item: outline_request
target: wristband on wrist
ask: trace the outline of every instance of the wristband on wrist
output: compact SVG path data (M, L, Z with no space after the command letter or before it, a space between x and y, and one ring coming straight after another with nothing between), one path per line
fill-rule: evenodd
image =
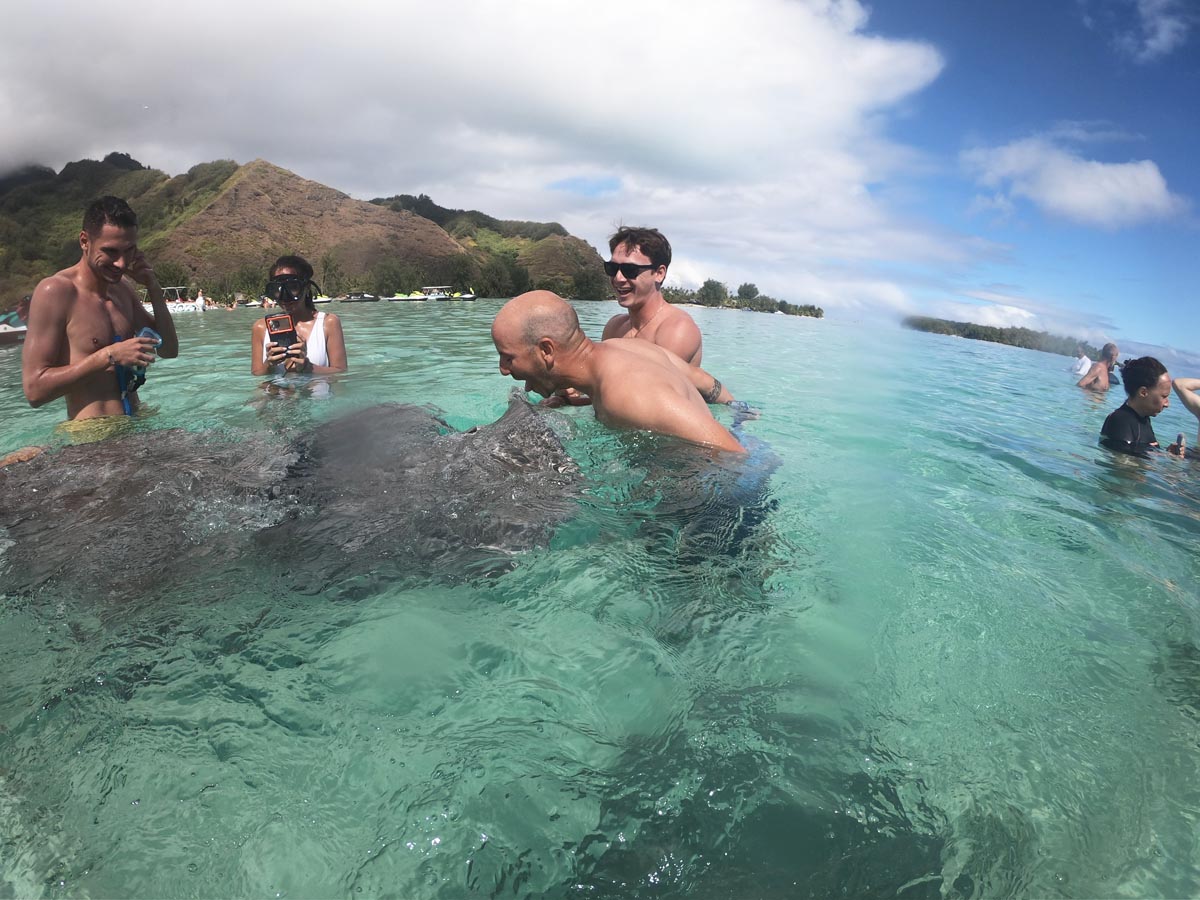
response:
M107 350L106 353L107 353L108 365L106 368L111 367L115 370L117 363L115 359L112 354L111 350Z

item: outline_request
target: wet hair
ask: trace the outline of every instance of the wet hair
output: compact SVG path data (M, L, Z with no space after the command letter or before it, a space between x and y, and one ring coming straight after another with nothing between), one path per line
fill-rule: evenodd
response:
M656 229L650 228L621 226L609 239L610 252L623 245L639 250L649 259L654 266L669 266L672 258L672 252L670 244L666 237Z
M1163 375L1168 372L1164 365L1155 358L1147 356L1131 360L1125 363L1122 370L1122 381L1127 396L1131 397L1135 396L1140 388L1150 388L1157 384Z
M1101 354L1102 358L1116 360L1118 353L1118 349L1115 343L1110 342L1103 345L1101 349Z
M111 195L106 195L95 200L86 208L82 223L82 230L91 235L99 234L105 224L110 224L123 228L138 228L137 216L125 200Z
M275 278L276 274L280 269L287 268L295 270L305 278L311 280L314 276L314 271L312 266L303 258L297 255L285 255L278 258L270 268L270 278Z

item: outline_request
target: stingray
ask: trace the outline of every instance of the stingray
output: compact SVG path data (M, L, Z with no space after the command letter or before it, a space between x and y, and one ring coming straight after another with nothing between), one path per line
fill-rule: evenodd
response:
M488 574L511 567L513 554L548 544L555 527L575 514L583 482L578 467L564 449L545 415L514 391L507 411L494 423L458 433L423 409L399 404L372 407L320 426L300 444L300 458L290 469L286 490L303 513L261 533L257 543L275 556L287 555L300 583L327 581L364 572L362 560L371 561L370 575L395 579L414 572L453 574ZM320 573L311 560L320 560Z
M427 408L395 404L370 407L330 421L293 441L270 435L199 434L177 429L138 433L85 445L64 447L0 470L0 591L29 591L50 582L75 585L82 593L118 599L143 595L197 573L271 566L301 573L317 587L335 578L383 573L454 578L490 562L508 566L516 553L547 544L556 525L573 515L583 479L544 415L516 394L498 421L458 433Z

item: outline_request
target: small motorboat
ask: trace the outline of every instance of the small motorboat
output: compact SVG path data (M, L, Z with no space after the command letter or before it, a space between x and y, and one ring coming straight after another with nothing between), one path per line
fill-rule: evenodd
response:
M24 341L27 331L27 327L23 325L17 326L10 325L6 323L0 323L0 346L11 346L16 345Z

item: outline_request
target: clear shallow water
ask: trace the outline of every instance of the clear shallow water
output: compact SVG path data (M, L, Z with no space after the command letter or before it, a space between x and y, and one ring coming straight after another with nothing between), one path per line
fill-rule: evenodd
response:
M767 518L737 555L691 553L684 520L654 509L644 439L613 438L580 410L559 414L591 486L577 517L499 578L445 577L300 590L247 555L190 572L169 595L100 603L49 588L4 597L0 633L0 896L569 896L608 897L979 896L1189 896L1198 893L1200 686L1196 542L1200 513L1197 463L1117 461L1094 445L1100 424L1119 397L1095 402L1072 387L1065 358L948 338L822 321L699 310L707 366L764 414L743 427L778 455ZM178 316L184 357L154 366L144 397L158 411L137 427L293 433L356 405L387 400L435 404L458 429L499 417L511 382L498 376L487 330L498 303L335 305L348 333L352 369L325 398L266 396L248 371L250 311ZM50 440L63 408L29 411L19 393L19 353L0 349L0 452ZM1196 430L1193 418L1173 407L1155 421L1160 439ZM615 311L607 304L579 308L591 334Z

